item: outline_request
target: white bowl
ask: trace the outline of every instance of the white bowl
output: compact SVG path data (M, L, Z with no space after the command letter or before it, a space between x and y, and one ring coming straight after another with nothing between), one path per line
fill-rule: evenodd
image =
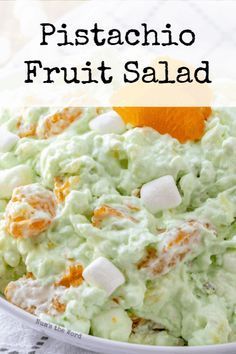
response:
M13 305L0 296L0 307L11 315L38 331L39 331L46 335L56 339L84 349L86 349L105 354L146 354L150 353L167 354L236 354L236 343L204 346L188 347L168 347L132 344L104 339L84 334L78 333L74 331L69 331L61 327L55 325L40 321L36 316L32 315Z

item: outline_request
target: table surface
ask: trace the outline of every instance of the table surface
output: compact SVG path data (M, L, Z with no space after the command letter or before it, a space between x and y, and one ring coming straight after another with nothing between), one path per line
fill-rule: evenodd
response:
M48 337L28 327L4 312L0 309L0 353L7 354L96 354L89 351L75 347L71 345L63 343Z

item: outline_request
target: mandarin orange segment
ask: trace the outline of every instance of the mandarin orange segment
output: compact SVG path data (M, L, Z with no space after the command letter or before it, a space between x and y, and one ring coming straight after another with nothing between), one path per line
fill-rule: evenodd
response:
M150 247L146 249L146 253L144 257L141 259L137 265L138 270L139 269L146 268L150 267L151 263L157 259L157 250L154 248Z
M55 177L54 180L54 193L58 202L60 203L64 202L64 201L66 197L69 193L70 187L69 181L68 179L64 181L63 180L63 179L59 177Z
M187 254L191 252L194 245L199 243L201 238L201 234L200 230L203 224L193 221L185 223L179 227L165 232L159 235L162 239L158 247L158 251L153 247L147 248L146 254L140 261L137 265L137 268L140 269L146 268L151 274L155 276L165 274L171 269L177 266L180 262L184 260Z
M60 302L58 298L59 297L54 297L52 300L52 305L55 310L59 313L64 313L66 309L66 305Z
M24 118L20 117L17 122L17 125L18 135L20 138L31 137L32 137L36 136L36 124L26 124L23 119Z
M113 109L119 114L126 123L129 123L137 127L142 127L146 126L151 127L158 131L161 134L168 134L177 139L182 143L192 140L193 141L201 139L204 133L205 121L211 114L211 107L114 107Z
M36 314L37 309L42 305L47 305L50 295L50 285L43 285L37 280L26 275L16 280L9 282L4 291L5 298L10 302L15 305L24 310L32 314ZM21 295L24 294L24 296Z
M71 107L69 108L65 108L53 114L51 114L43 118L42 121L38 124L36 132L37 136L42 139L46 139L57 135L61 133L67 128L77 119L81 116L82 112L82 108L76 107Z
M109 218L107 217L126 218L134 222L137 222L137 220L133 217L129 215L124 211L119 210L108 205L104 204L105 205L102 205L98 208L94 210L94 213L92 219L92 225L99 228L104 219Z
M53 193L43 187L39 184L32 184L30 185L22 186L14 189L12 197L6 208L5 217L6 229L9 234L16 238L24 238L36 236L48 228L56 214L56 202Z
M83 269L82 265L78 264L76 265L72 265L70 266L68 271L56 284L56 286L63 286L67 288L71 287L69 286L76 287L77 287L82 284L83 280L83 275L82 277Z
M101 224L104 219L108 217L114 217L123 218L124 216L124 214L118 210L109 206L104 204L105 205L100 206L99 208L95 209L94 214L92 218L92 222L93 226L98 227L100 227Z
M79 177L77 176L72 176L67 178L57 177L54 178L54 193L59 204L65 201L65 199L69 194L71 190L71 188L79 183Z

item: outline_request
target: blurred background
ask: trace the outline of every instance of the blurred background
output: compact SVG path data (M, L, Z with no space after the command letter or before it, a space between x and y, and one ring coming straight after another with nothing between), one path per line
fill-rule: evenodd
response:
M56 7L54 0L49 1L39 0L0 0L0 12L1 16L0 27L0 69L14 59L14 55L22 49L35 35L38 29L38 22L43 19L45 21L49 18L55 20L61 17L65 11L65 2L62 2L60 7L57 2ZM68 1L66 5L68 11L79 5L79 1Z
M95 74L98 65L104 58L113 69L114 75L114 88L117 89L123 85L123 70L124 62L134 58L140 62L140 68L149 65L159 58L165 56L186 62L196 67L204 60L209 60L213 81L218 91L223 88L224 94L222 104L227 106L229 101L225 100L225 90L230 102L236 102L236 92L235 88L236 76L235 56L236 40L236 25L235 21L236 5L236 0L149 0L141 1L127 0L120 1L118 7L114 1L86 0L0 0L0 103L4 102L3 91L11 91L16 88L22 91L25 75L25 60L42 60L44 66L72 66L82 67L88 58L92 63ZM62 17L64 22L68 24L68 34L73 41L76 28L90 28L93 23L98 22L106 30L110 28L118 28L124 30L131 28L139 28L141 23L148 23L150 28L156 28L159 32L168 22L172 24L173 36L177 36L183 28L191 28L196 34L196 41L192 47L173 46L165 50L162 46L134 47L123 45L122 49L118 46L95 47L91 39L87 46L56 46L56 37L46 46L40 46L40 40L37 40L37 35L41 36L39 23L44 22L50 22L60 26ZM86 94L90 90L93 97L95 91L100 104L106 106L111 94L111 86L101 85L95 87L91 85L86 87ZM48 91L45 95L45 85L42 84L43 100L50 96ZM179 95L172 95L175 106ZM40 101L41 105L48 105L48 102ZM77 90L83 87L76 85L76 92L78 96ZM143 100L150 95L142 95ZM204 102L194 103L203 106ZM64 85L64 89L68 90L68 85ZM63 84L58 74L58 81ZM142 105L149 105L146 100Z

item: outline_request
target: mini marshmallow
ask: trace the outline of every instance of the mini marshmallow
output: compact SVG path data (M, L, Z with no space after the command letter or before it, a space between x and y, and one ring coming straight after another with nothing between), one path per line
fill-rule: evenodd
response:
M103 257L100 257L95 260L88 266L84 269L83 273L83 277L89 284L103 289L107 292L108 296L112 294L117 288L125 282L125 279L123 275L117 267L107 259Z
M174 178L169 175L164 176L143 185L140 192L141 199L148 210L154 214L161 210L171 209L177 207L181 203L182 199L175 182Z
M0 128L0 152L3 153L10 151L12 149L19 139L19 137L11 132L10 132L4 128Z
M32 172L31 168L27 165L19 165L12 168L3 170L0 171L0 199L3 198L10 198L12 195L13 190L17 187L24 185L31 184L32 182L33 177L32 176Z
M100 115L93 119L89 124L90 129L96 131L97 133L104 134L114 133L117 134L123 133L125 129L125 124L120 116L114 111L110 111L108 112Z

